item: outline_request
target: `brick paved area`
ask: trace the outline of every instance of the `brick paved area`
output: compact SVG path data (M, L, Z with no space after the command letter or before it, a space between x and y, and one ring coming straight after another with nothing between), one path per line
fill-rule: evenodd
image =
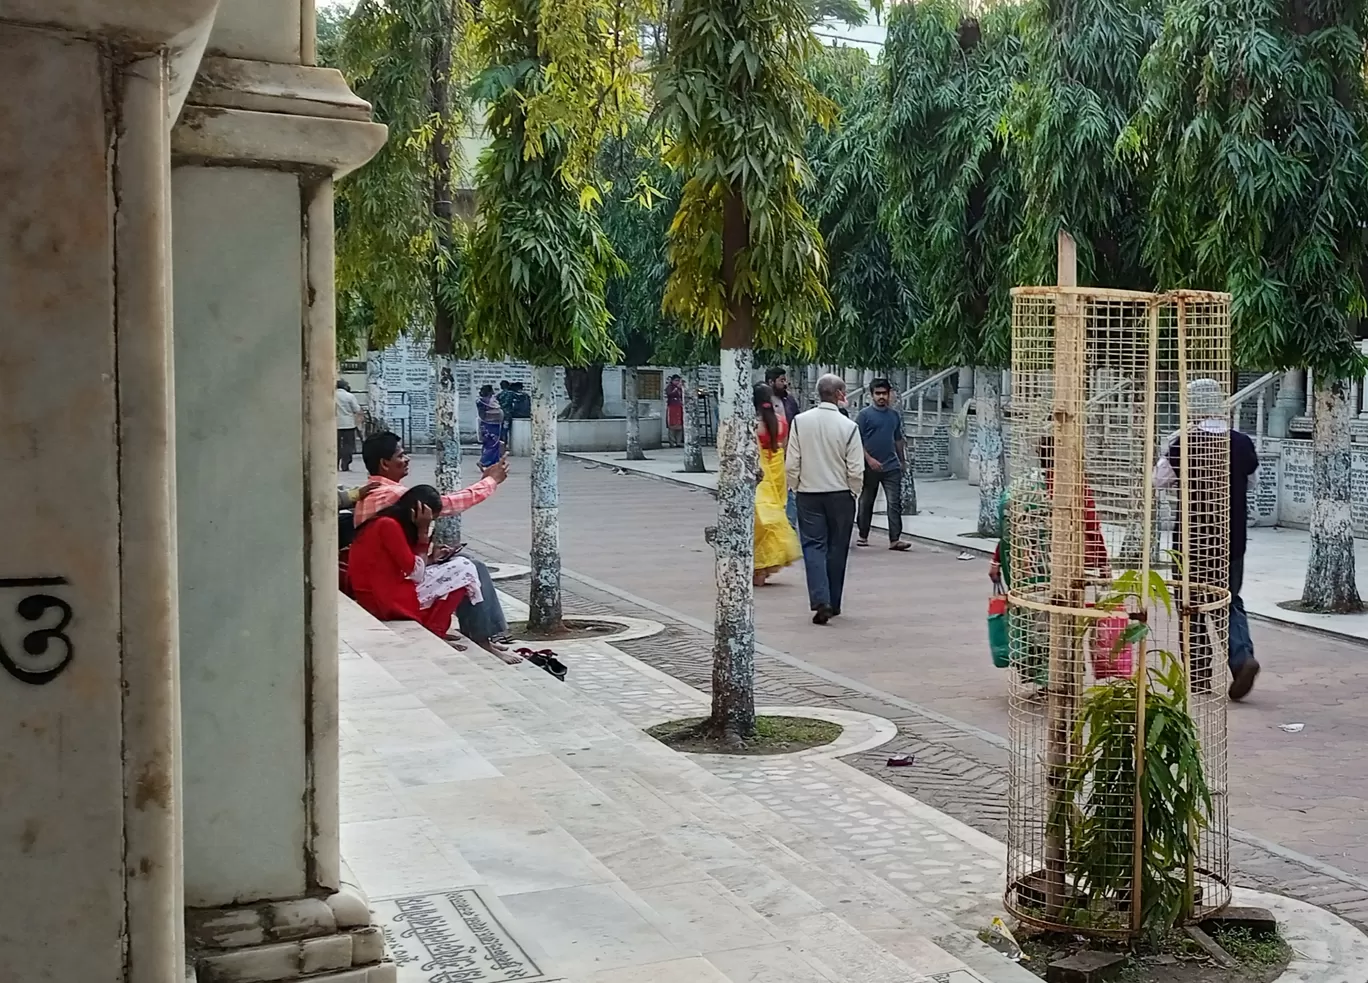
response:
M855 552L846 615L825 632L807 623L800 571L785 572L779 586L762 591L756 608L759 637L766 649L757 660L757 693L762 702L805 703L849 708L888 717L900 727L896 744L858 757L857 766L980 829L1001 837L1004 818L1006 704L1002 679L988 668L982 629L985 565L981 560L959 561L953 552L920 547L908 555L877 549ZM1368 648L1260 622L1254 626L1256 645L1267 669L1252 702L1231 710L1232 822L1246 833L1232 846L1240 883L1311 900L1361 924L1368 923L1368 838L1363 836L1368 771L1360 763L1368 690ZM711 555L701 538L715 505L708 493L561 460L562 542L566 570L617 588L608 594L567 578L567 610L644 615L668 622L666 636L622 645L632 655L705 690L710 675L710 637L699 628L711 623ZM526 478L518 476L466 518L465 537L496 554L526 551L528 522ZM913 769L885 768L887 755L904 750L918 755ZM1302 735L1287 735L1277 725L1291 720L1308 724ZM624 589L652 606L636 610L618 594ZM1287 849L1314 858L1309 864L1284 855ZM515 582L504 585L514 594L527 588Z

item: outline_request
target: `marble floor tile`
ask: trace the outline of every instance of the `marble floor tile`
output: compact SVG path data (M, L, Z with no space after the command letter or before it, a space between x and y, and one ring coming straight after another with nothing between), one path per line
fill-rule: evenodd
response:
M482 878L457 854L443 848L440 835L426 818L404 818L345 823L341 827L341 853L372 900L453 889L478 883Z
M583 983L731 983L709 961L701 957L694 957L647 965L636 966L593 973L583 979Z
M512 895L611 882L615 876L562 829L550 826L531 829L508 829L488 828L453 837L452 843L467 863L506 901Z
M833 976L827 970L812 963L794 945L778 943L705 954L708 961L733 983L851 983L853 977Z
M779 940L769 930L764 919L735 901L723 887L709 878L696 881L636 889L637 895L656 913L655 924L667 938L687 948L708 951L750 947Z
M406 790L406 795L447 839L454 842L467 835L490 829L531 831L553 827L553 821L515 782L504 776L416 787Z
M614 832L578 837L585 848L629 887L636 890L646 887L658 887L698 880L707 875L703 867L668 846L659 834L643 829L628 833Z
M392 749L377 748L377 756L404 787L417 786L501 777L498 769L463 741L435 742L414 748Z
M578 980L602 971L648 966L694 955L671 942L642 914L638 903L613 885L602 884L533 892L503 898L504 903L518 924L533 933L553 964L569 978ZM642 983L647 983L650 977L641 977ZM797 979L785 983L801 983Z

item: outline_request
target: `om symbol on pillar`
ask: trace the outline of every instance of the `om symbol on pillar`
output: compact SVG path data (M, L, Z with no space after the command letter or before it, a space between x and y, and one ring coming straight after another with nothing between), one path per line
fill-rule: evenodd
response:
M51 682L68 666L74 653L71 641L65 632L74 614L68 601L40 589L65 586L69 583L64 577L32 577L28 578L0 578L0 666L16 679L27 684L41 685ZM5 645L13 619L8 610L21 619L18 648L10 648ZM21 589L29 592L18 596L11 609L11 601Z

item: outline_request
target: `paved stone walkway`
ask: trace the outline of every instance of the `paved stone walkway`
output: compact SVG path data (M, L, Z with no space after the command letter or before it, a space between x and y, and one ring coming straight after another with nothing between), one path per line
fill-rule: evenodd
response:
M1286 610L1279 603L1301 598L1309 551L1309 532L1291 528L1261 527L1251 530L1243 596L1247 609L1253 616L1368 641L1368 612L1355 615L1321 615ZM993 544L970 535L977 523L978 489L959 479L927 479L918 482L919 515L902 518L905 535L976 552L991 551ZM570 457L706 489L715 489L716 453L711 447L704 450L709 474L686 474L682 472L682 451L666 448L651 452L649 461L627 462L619 452L566 455ZM1356 539L1357 568L1368 578L1368 540ZM876 514L873 525L886 530L885 517Z
M812 817L831 800L862 826L868 819L944 868L937 876L956 892L956 911L994 905L992 841L911 800L880 799L889 792L831 757L863 735L865 745L883 743L891 732L857 714L836 715L848 728L840 743L824 752L764 762L739 783L725 777L737 760L677 755L647 737L639 727L703 709L703 696L596 641L558 646L576 680L567 687L529 666L508 667L484 656L456 653L412 625L380 626L348 603L342 614L343 852L384 925L401 982L549 980L602 983L1029 983L1035 978L989 949L920 895L923 885L893 883L855 865ZM795 782L805 799L775 799L773 789Z
M342 853L369 894L403 983L546 981L616 983L1032 983L1036 978L978 942L973 932L997 911L1005 853L1000 843L848 766L839 757L884 745L894 732L888 722L850 711L811 709L847 728L834 746L764 760L676 754L646 737L640 727L705 709L705 695L598 639L556 646L572 669L564 685L530 666L508 667L479 652L459 654L413 625L382 626L345 601L341 617ZM1238 901L1275 907L1298 956L1282 983L1358 983L1368 975L1368 939L1348 925L1298 902L1241 892Z
M1004 812L1006 705L1002 676L988 669L982 629L985 565L982 560L958 561L958 550L919 546L909 555L873 549L854 553L849 613L824 632L806 623L800 573L786 570L758 599L760 695L767 702L834 706L878 714L898 722L900 742L918 754L918 767L890 775L877 755L860 765L989 834L1000 835ZM1359 764L1368 705L1368 659L1359 645L1260 621L1253 628L1266 669L1252 700L1231 710L1232 821L1240 832L1235 855L1242 882L1317 900L1360 922L1368 921L1368 850L1364 806L1368 799L1368 772ZM567 570L585 579L567 579L569 608L613 610L658 618L669 625L661 639L622 646L646 661L705 690L709 682L713 563L701 534L716 508L705 491L623 475L562 458L562 544ZM508 559L527 549L527 481L517 474L494 497L466 516L465 535ZM1286 734L1278 725L1292 720L1308 724L1303 734Z

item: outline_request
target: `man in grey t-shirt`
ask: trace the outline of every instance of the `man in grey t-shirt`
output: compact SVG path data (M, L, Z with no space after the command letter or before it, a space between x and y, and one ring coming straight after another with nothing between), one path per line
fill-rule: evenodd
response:
M866 466L858 506L857 521L858 535L856 546L867 546L878 488L883 486L887 509L887 524L891 550L907 551L911 544L901 539L901 481L906 459L906 450L901 410L891 404L891 383L886 378L873 379L870 385L872 404L860 411L856 420L863 446Z

